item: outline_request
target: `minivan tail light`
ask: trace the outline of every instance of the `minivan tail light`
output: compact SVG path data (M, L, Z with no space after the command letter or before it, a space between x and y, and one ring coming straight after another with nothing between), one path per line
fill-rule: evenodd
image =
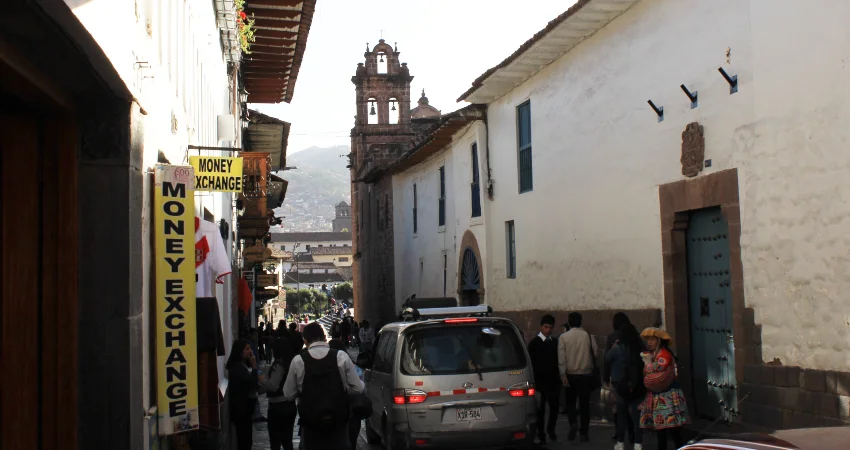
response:
M416 404L425 402L427 399L427 393L421 390L409 389L399 389L393 391L393 400L394 404Z
M512 385L508 388L508 392L510 396L515 397L531 397L535 395L535 390L534 383L528 382L523 382Z
M469 323L476 322L479 320L476 318L458 318L454 319L448 319L444 320L444 323L450 324L451 323Z

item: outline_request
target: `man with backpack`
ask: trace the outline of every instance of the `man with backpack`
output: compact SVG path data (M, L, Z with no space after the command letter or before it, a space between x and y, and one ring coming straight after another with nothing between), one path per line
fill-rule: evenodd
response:
M349 356L345 353L329 348L324 331L319 323L313 322L304 327L303 336L307 348L292 360L289 373L284 384L283 392L287 400L299 399L298 410L302 427L302 438L306 450L349 450L348 429L350 410L350 395L363 392L364 386L357 374Z

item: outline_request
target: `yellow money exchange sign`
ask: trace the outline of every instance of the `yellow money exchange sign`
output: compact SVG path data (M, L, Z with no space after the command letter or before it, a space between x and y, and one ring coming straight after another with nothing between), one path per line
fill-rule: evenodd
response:
M194 189L202 191L229 192L242 192L243 188L243 159L236 157L221 157L189 156L189 162L194 170Z
M155 170L154 218L156 290L156 350L157 404L160 435L166 435L199 429L198 407L196 325L194 217L193 168L184 166L156 165Z

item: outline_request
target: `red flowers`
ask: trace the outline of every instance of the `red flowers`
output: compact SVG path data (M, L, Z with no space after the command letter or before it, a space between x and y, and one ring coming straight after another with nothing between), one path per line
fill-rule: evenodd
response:
M243 11L240 11L239 14L240 18L244 20L245 19L247 18L247 14Z

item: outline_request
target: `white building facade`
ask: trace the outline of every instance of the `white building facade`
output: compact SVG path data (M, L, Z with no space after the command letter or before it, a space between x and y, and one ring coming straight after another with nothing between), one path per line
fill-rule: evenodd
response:
M483 205L487 223L487 303L531 331L545 311L565 322L569 311L581 311L592 334L607 335L614 311L625 310L639 327L662 321L673 336L689 403L699 414L783 427L846 423L848 400L845 382L850 383L850 304L842 298L850 283L844 272L850 243L841 225L850 220L847 186L840 182L850 165L845 146L850 105L842 93L850 87L844 63L850 51L843 24L850 16L850 5L791 1L593 0L578 3L500 65L483 74L460 99L486 104L494 197ZM814 394L825 407L802 407L782 396ZM739 405L741 388L753 391L753 399Z
M443 134L452 141L445 145L414 145L392 170L393 194L393 230L395 266L396 310L400 310L402 302L413 294L420 298L454 297L463 305L476 305L485 302L487 281L482 266L486 258L485 233L485 217L482 207L483 198L486 196L482 164L486 152L487 132L481 111L475 106L444 116L442 124L423 140L430 143L429 137Z

